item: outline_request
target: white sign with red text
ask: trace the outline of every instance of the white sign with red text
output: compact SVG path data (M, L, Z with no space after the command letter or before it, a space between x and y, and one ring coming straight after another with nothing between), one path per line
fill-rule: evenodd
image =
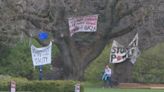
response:
M69 25L69 29L71 37L74 33L79 32L95 32L97 29L97 25L98 15L90 15L86 16L82 16L74 17L68 19Z

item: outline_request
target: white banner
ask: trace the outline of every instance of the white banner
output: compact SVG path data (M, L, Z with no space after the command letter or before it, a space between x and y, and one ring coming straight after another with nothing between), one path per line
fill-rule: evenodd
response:
M79 32L95 32L97 29L97 25L98 15L88 15L90 16L85 16L73 17L68 19L69 25L70 35L72 36L74 33Z
M125 48L125 47L114 40L111 48L110 57L110 63L120 63L124 61L128 58L129 58L131 63L134 64L136 62L136 58L139 56L140 52L140 50L138 48L138 32L128 46L128 48Z
M129 50L129 56L130 60L132 63L133 65L136 61L136 58L139 56L140 52L138 48L138 32L128 46Z
M47 64L51 64L51 54L52 42L49 42L51 43L47 46L45 47L38 48L33 45L31 47L31 51L33 64L34 66L38 66Z
M123 46L114 40L111 48L110 55L110 63L120 63L124 61L128 58L128 51L125 47L124 49L124 46Z

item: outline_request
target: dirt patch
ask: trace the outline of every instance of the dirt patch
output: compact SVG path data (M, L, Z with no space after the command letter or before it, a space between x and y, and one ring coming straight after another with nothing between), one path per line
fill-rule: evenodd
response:
M138 88L151 89L164 89L164 84L151 84L137 83L121 83L117 86L120 88Z

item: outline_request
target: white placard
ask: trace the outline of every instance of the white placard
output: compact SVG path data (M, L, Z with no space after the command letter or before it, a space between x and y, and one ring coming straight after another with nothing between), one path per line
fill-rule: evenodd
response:
M33 45L31 47L31 51L33 64L34 66L38 66L47 64L51 64L51 54L52 42L49 42L51 43L47 46L45 47L38 48Z

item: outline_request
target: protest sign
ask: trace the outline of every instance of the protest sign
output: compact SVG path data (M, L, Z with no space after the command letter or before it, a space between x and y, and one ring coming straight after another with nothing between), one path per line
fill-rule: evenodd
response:
M47 46L45 47L38 48L33 45L31 47L31 51L33 64L34 66L38 66L47 64L51 64L51 54L52 42L49 42L51 43Z
M124 46L123 46L114 40L111 48L110 55L110 63L120 63L124 61L128 58L128 51L125 47L124 49Z
M68 19L69 25L69 29L71 37L74 33L79 32L95 32L97 29L97 25L98 15L88 15L90 16L85 16L73 17Z

